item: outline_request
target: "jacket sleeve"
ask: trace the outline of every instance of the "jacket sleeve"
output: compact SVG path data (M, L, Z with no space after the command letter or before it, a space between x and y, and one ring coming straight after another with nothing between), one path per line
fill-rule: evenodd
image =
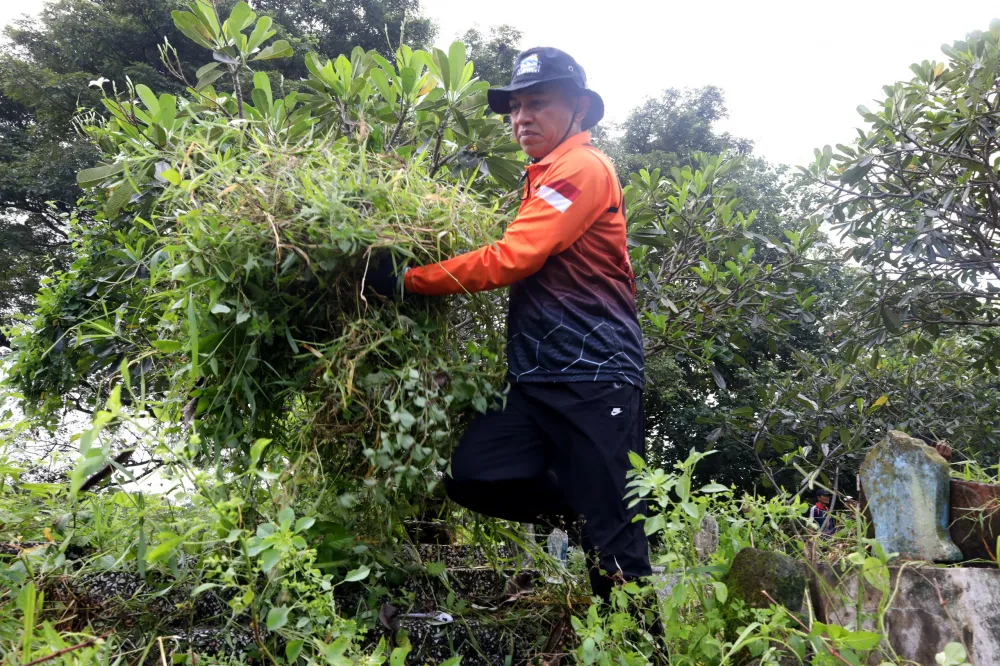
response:
M549 257L565 250L578 240L608 207L613 186L608 171L597 158L582 150L583 154L556 161L545 174L545 179L523 204L517 217L512 221L501 240L442 262L409 270L404 278L407 291L432 296L481 291L507 286L538 271Z

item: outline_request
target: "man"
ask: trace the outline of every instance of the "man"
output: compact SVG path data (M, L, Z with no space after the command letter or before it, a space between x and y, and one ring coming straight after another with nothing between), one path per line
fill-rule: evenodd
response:
M817 501L815 505L810 508L809 518L816 523L823 535L828 536L832 536L836 531L836 521L830 512L832 497L832 493L824 489L817 490Z
M515 139L530 158L519 212L500 241L440 263L406 271L405 291L431 296L473 292L510 286L507 329L510 390L503 409L486 413L471 425L455 451L445 487L452 500L475 511L508 520L556 524L560 517L583 518L584 546L590 558L593 592L607 601L614 583L650 575L647 541L641 523L631 522L636 513L624 503L630 451L644 456L642 339L637 317L621 190L611 161L591 145L588 130L603 117L604 103L597 93L587 89L584 70L570 55L553 48L534 48L519 54L510 86L487 91L492 111L509 115ZM370 278L376 291L393 291L377 275Z

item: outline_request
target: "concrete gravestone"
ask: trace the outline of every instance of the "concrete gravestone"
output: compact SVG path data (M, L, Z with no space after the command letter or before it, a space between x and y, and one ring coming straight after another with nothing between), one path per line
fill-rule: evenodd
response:
M903 558L933 561L953 562L962 560L962 554L949 535L949 500L950 484L948 463L939 453L919 439L913 438L900 431L891 431L887 437L870 451L861 466L860 478L875 528L875 536L887 553L896 552Z
M693 539L697 557L700 562L705 562L718 550L719 542L719 528L717 520L710 514L706 514L701 521L699 529L695 534Z

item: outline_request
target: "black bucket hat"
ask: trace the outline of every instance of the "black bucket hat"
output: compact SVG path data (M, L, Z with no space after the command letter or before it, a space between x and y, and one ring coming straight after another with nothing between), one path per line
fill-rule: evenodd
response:
M598 123L604 115L604 103L599 94L586 88L586 72L570 55L558 49L547 47L536 47L520 53L516 58L511 82L508 86L488 89L487 94L490 109L499 114L510 114L510 93L551 81L569 81L575 84L581 94L586 95L591 99L590 109L582 121L582 130L589 129Z

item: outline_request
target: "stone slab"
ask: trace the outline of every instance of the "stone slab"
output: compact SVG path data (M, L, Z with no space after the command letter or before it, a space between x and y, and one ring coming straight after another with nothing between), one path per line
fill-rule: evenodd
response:
M406 659L407 666L421 666L425 664L439 664L454 656L462 656L462 666L502 666L509 656L513 664L525 663L534 648L524 635L523 626L514 631L497 622L474 618L468 619L456 618L456 622L446 625L433 625L424 620L416 619L404 619L401 628L406 630L413 649ZM378 637L383 636L390 642L392 632L380 626L373 638L377 643Z
M950 642L963 642L969 650L969 661L977 666L1000 665L1000 569L962 567L946 568L910 566L890 568L890 590L898 590L886 614L885 621L889 642L900 658L924 666L938 666L935 657ZM826 621L850 627L856 622L858 591L858 578L852 573L839 573L828 566L819 572L822 585L821 599L817 609ZM874 618L878 611L882 595L866 583L862 589L863 597L862 612L868 617L861 628L871 631L878 631Z

